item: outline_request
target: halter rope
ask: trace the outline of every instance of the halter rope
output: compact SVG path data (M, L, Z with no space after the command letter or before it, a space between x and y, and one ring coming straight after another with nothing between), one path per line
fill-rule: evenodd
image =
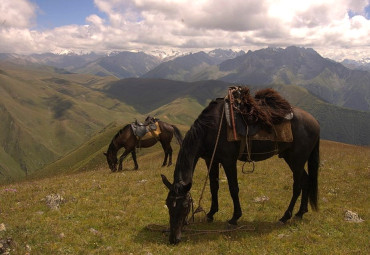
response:
M197 209L193 212L192 217L194 223L194 215L199 212L203 212L202 211L205 213L204 209L201 207L201 203L207 182L209 178L210 170L212 166L214 159L215 154L217 147L219 141L220 133L222 126L225 109L226 108L222 107L223 108L222 112L219 126L215 144L211 159L207 171L207 175L205 181L203 185L202 191L200 196Z

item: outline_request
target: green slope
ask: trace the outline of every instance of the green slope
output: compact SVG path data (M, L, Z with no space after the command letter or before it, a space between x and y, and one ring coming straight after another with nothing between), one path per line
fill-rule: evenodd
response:
M1 119L0 130L0 140L1 144L0 157L4 160L0 161L0 179L22 177L57 159L86 141L92 135L114 120L131 121L138 116L137 112L131 107L96 90L95 89L113 80L111 77L106 78L77 74L66 74L55 68L35 66L16 66L5 63L0 63L0 115Z

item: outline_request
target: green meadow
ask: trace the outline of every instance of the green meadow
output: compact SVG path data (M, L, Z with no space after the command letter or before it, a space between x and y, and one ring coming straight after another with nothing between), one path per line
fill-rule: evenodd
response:
M19 182L0 185L0 192L0 232L1 244L7 239L11 240L8 248L0 246L11 254L369 254L370 250L370 201L369 196L370 170L370 148L349 145L322 140L321 145L321 165L319 177L319 212L309 211L302 220L291 220L286 225L279 224L278 220L287 208L292 192L292 174L284 161L276 157L256 164L255 173L243 174L241 161L238 168L240 196L243 215L239 221L239 226L244 228L233 230L225 223L232 216L232 201L229 194L225 175L221 169L219 198L221 210L216 214L214 223L205 223L204 214L200 213L195 216L195 223L187 227L181 243L175 246L169 244L167 233L153 230L153 226L166 228L169 223L168 211L165 205L167 190L161 181L160 174L164 174L172 181L174 166L164 168L160 167L164 154L159 144L149 149L141 149L138 154L139 171L132 171L133 163L131 158L125 159L123 172L110 173L101 151L90 152L91 157L86 164L78 164L78 148L74 157L71 153L69 160L49 165L48 170L63 173L55 176L45 174ZM191 193L196 207L198 202L207 171L204 163L201 159L196 168ZM49 207L47 197L53 194L58 194L64 199L57 210ZM348 210L357 213L364 221L358 223L347 221L344 214ZM207 212L210 206L210 194L208 184L201 205ZM175 162L179 146L173 141ZM108 136L101 139L106 142L115 132L113 127ZM206 230L206 234L189 230ZM265 201L257 201L263 196L267 197ZM247 163L244 167L248 171L251 166ZM80 148L81 152L93 147ZM70 163L68 172L61 168L65 168Z

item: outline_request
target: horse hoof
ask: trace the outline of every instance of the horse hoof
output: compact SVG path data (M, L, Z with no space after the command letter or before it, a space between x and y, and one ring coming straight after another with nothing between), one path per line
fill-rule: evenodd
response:
M232 219L228 221L228 224L231 225L236 226L237 224L237 220Z
M214 220L213 216L211 216L207 215L206 218L208 223L210 223L214 221Z
M287 221L284 222L284 220L283 222L281 218L278 222L277 220L277 224L282 226L286 224Z
M229 222L231 221L228 221L227 224L227 229L233 229L237 228L237 224L233 224Z

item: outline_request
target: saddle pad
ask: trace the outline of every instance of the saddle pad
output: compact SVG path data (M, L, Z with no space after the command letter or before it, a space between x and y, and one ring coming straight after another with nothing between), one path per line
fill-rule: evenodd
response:
M161 132L158 122L155 123L156 129L154 130L150 129L152 130L147 131L147 133L142 137L141 138L137 136L137 139L143 141L143 140L147 140L153 138L158 138L158 137ZM155 124L150 124L153 125ZM147 130L149 129L148 127Z
M251 140L264 140L280 142L291 142L293 141L293 137L291 127L291 122L289 121L285 121L280 124L273 127L273 131L270 133L264 130L262 130L258 131L255 135L251 136ZM241 140L242 137L238 135L236 140L234 139L232 130L228 125L227 128L227 140L230 141L237 141Z

